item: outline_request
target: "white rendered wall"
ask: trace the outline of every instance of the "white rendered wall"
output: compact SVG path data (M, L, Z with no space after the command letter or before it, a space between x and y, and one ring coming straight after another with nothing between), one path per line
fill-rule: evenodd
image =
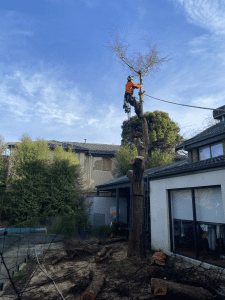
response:
M183 188L200 187L217 185L221 185L221 190L224 213L225 217L225 184L224 180L225 176L225 170L218 170L209 172L170 178L167 179L155 180L149 182L150 194L150 201L151 223L151 246L153 250L162 250L165 254L172 255L170 244L170 230L169 209L169 205L168 194L167 190L172 189Z
M87 212L90 213L89 216L88 220L91 226L92 225L93 227L94 214L96 213L105 215L105 224L103 225L110 225L110 224L114 219L113 215L111 213L112 211L116 212L116 206L117 202L116 197L87 197L83 200L81 205L88 202L93 202L92 206L90 208ZM121 198L120 196L119 201L119 221L122 221L123 223L127 223L127 198Z

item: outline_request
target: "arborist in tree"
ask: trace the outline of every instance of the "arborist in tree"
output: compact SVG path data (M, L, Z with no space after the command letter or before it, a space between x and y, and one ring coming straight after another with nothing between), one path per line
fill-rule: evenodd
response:
M125 112L128 112L129 105L126 103L130 103L135 108L135 112L140 119L141 115L141 109L140 104L133 96L134 89L136 88L136 89L141 87L141 85L138 85L133 82L133 80L137 79L135 77L130 75L127 79L128 81L126 85L125 86L125 90L124 103L123 107L125 110Z

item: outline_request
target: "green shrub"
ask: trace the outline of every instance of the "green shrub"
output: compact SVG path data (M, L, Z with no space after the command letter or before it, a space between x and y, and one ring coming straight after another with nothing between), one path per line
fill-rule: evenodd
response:
M77 212L73 214L69 214L65 216L62 216L62 217L59 222L57 222L51 226L51 230L49 230L49 233L54 234L61 234L66 236L66 238L70 238L78 235L79 231L82 230L90 229L91 228L88 222L88 218L86 213L85 212L85 207L80 207Z
M112 234L110 233L113 233L113 228L112 228L108 225L103 225L93 230L94 235L99 238L103 239L108 237Z

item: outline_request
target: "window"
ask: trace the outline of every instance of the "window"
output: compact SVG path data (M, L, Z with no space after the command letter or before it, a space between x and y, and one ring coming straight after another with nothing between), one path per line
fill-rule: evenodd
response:
M210 158L216 157L220 155L223 155L223 149L222 142L220 142L215 144L204 146L199 148L199 158L200 160L204 160Z
M177 190L171 191L171 206L172 224L173 246L174 251L183 254L189 254L189 256L193 257L195 256L194 247L194 236L193 232L194 226L193 218L192 197L192 193L190 189L185 190Z
M174 190L170 192L171 206L171 217L172 251L189 257L196 258L200 260L204 260L211 263L225 267L225 210L222 199L221 186L209 188L198 188ZM196 216L194 215L192 193L193 189Z

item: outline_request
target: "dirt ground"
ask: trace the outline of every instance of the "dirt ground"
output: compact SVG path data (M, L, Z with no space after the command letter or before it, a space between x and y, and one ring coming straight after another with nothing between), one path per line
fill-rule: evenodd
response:
M136 256L127 258L127 253L128 241L121 241L106 245L113 250L112 255L99 263L95 261L98 252L101 251L104 245L98 245L99 239L91 235L87 240L76 239L64 240L64 250L54 249L47 251L43 259L39 258L39 262L42 269L37 268L38 264L35 260L28 262L23 270L26 274L26 278L19 279L14 283L17 291L27 290L20 298L25 300L62 299L70 300L81 299L81 296L86 290L92 281L92 274L97 270L106 276L104 284L95 299L100 300L106 299L111 300L121 299L126 300L162 299L159 296L154 296L154 292L151 288L151 278L158 278L198 287L203 287L207 299L217 299L215 289L220 292L220 287L225 285L225 282L220 282L214 277L210 282L205 272L198 272L192 269L184 269L177 265L173 257L167 257L165 266L152 265L150 258L156 252L150 250L150 254L149 258L139 259ZM9 295L15 295L15 298L7 297L1 299L19 299L16 294L11 284L4 291L2 296ZM57 259L62 254L62 258L57 262L53 264L52 262ZM169 299L170 295L166 295L163 299ZM77 249L75 256L73 249ZM181 300L185 300L183 296ZM173 297L173 300L177 298Z

